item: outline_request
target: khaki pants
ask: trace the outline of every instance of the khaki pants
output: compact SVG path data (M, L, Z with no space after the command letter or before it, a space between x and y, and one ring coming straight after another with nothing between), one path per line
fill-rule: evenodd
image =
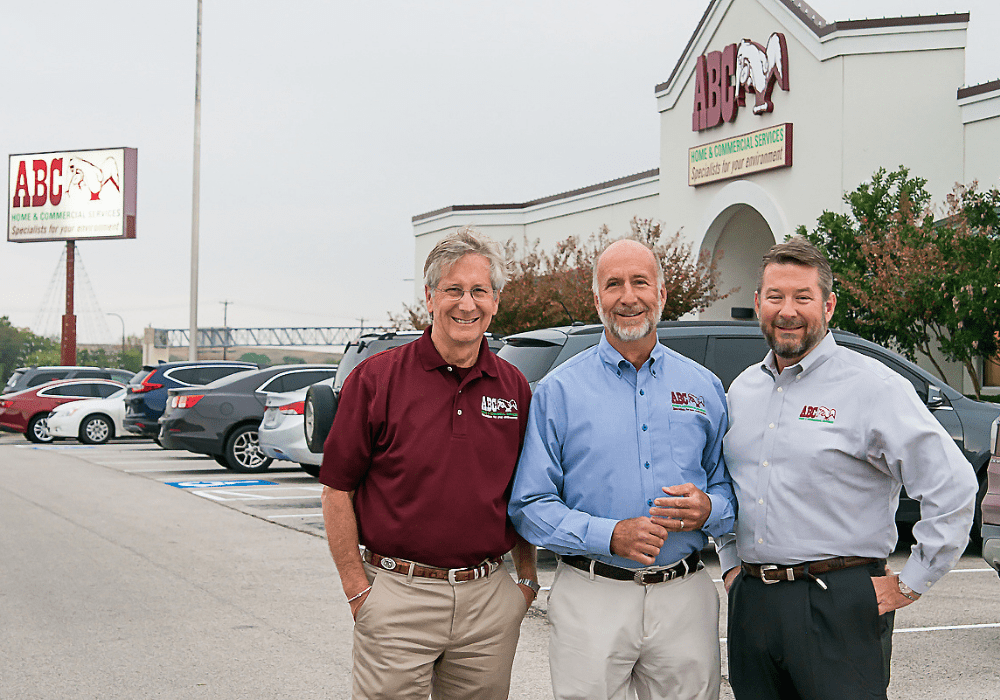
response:
M354 634L353 665L353 699L425 699L430 695L437 699L504 699L508 697L511 669L522 620L527 608L522 592L502 565L486 578L453 584L448 581L407 576L364 565L373 589L357 613Z
M549 599L550 642L549 653L554 696L559 700L625 699L717 700L720 692L719 597L709 575L704 569L681 579L645 586L591 575L560 562Z

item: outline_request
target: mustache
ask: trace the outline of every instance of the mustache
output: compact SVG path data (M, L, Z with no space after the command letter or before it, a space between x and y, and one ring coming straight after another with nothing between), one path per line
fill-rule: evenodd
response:
M649 307L646 305L641 303L631 304L632 305L620 304L616 305L612 310L613 313L618 314L623 314L627 315L632 314L640 314L649 311Z

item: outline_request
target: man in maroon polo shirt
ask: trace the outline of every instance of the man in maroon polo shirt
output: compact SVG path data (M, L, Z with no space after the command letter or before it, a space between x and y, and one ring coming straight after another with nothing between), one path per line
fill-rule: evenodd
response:
M497 244L481 234L465 227L439 241L425 261L425 294L433 325L417 341L373 356L359 364L344 383L321 469L323 512L329 544L355 623L353 665L353 698L507 698L520 623L538 590L534 548L517 535L506 513L511 484L525 430L531 391L520 371L491 353L483 336L498 308L499 293L505 281L505 261ZM515 585L501 559L510 550L519 579Z

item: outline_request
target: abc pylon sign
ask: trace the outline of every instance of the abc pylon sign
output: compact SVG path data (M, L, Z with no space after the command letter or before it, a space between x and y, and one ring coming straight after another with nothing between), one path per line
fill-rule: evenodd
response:
M31 154L11 155L9 162L8 216L7 239L12 242L52 241L135 238L137 149L133 148L119 148Z

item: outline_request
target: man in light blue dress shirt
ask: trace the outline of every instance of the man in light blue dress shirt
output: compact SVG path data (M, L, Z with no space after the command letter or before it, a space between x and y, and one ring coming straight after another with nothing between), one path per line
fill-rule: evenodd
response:
M729 681L738 700L843 700L849 698L886 698L894 610L913 603L957 562L968 541L977 487L974 471L948 434L929 412L908 381L878 361L837 345L827 326L836 305L829 262L808 240L798 237L773 247L764 257L755 301L760 323L771 350L762 363L750 366L730 385L729 398L731 425L725 437L725 453L739 503L735 553L728 537L719 554L729 593ZM921 519L912 529L916 544L898 577L886 568L886 558L896 545L895 511L902 485L920 503Z
M598 345L564 363L538 383L531 405L527 430L508 511L518 531L528 541L561 555L549 600L550 664L555 698L623 698L633 691L641 698L719 698L718 592L698 558L710 535L719 537L733 527L736 503L720 449L728 421L725 395L720 382L710 371L657 343L656 327L665 298L662 269L653 252L635 240L613 242L599 258L594 271L595 304L606 329Z

